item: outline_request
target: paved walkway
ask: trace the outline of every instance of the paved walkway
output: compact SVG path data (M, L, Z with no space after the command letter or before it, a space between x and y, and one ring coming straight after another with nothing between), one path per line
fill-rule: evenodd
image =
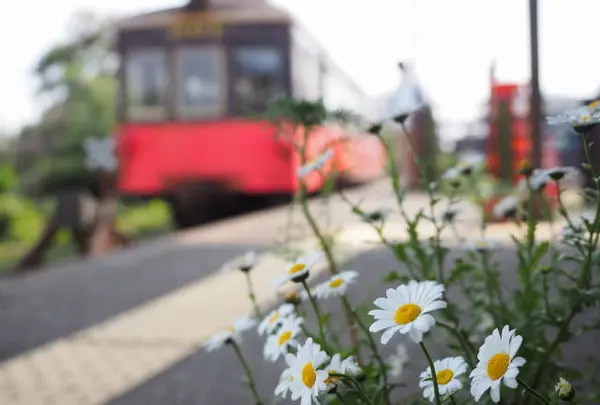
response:
M0 287L9 296L0 311L0 404L31 405L154 404L245 403L247 394L236 375L230 387L221 386L234 365L232 359L221 354L211 358L198 350L202 342L240 315L250 314L244 280L238 272L217 271L224 262L250 249L266 251L287 218L286 208L282 207L182 233L100 259L76 263L18 279L2 280ZM338 228L339 254L341 262L353 260L376 248L376 236L367 225L359 222L344 205L334 202L332 225ZM252 274L261 306L267 309L279 300L270 283L286 264L281 258L267 252ZM379 183L351 191L351 196L367 196L366 209L393 205L387 187ZM162 375L173 374L193 386L196 376L203 391L195 396L179 398L171 378L167 392L156 391ZM408 198L407 207L413 214L427 202L424 196L415 195ZM387 226L389 237L406 237L401 221L395 220ZM487 235L508 241L510 232L506 226L490 227ZM295 247L307 251L317 246L312 237L305 237L295 242ZM477 236L479 232L468 217L463 229L465 236ZM389 268L370 271L370 282L374 285ZM250 361L261 365L260 350L254 350L250 355ZM250 347L259 348L261 340L250 336ZM356 270L373 269L373 263L361 263ZM315 269L312 280L323 274L324 266ZM419 231L425 235L432 232L431 227L424 226ZM200 381L209 372L211 380ZM318 201L312 204L317 210Z

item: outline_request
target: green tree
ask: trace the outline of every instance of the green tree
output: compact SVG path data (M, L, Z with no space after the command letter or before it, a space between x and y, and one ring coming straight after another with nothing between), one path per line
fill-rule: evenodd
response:
M24 191L35 195L53 193L60 189L74 187L92 187L94 180L91 173L84 168L83 141L90 136L101 137L108 136L115 126L115 111L117 54L113 51L114 22L83 11L75 16L67 41L54 46L41 56L36 66L34 73L39 83L38 98L50 101L39 122L22 130L23 144L29 147L21 147L20 166L23 171Z

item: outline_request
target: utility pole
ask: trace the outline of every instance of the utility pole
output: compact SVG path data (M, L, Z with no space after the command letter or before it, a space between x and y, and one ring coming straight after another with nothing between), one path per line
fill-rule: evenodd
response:
M530 162L533 168L540 168L542 163L542 144L541 121L542 112L541 111L541 100L539 80L538 36L538 7L537 0L529 0L530 50L530 63L531 75L530 88L531 92L530 97L530 112L531 148Z

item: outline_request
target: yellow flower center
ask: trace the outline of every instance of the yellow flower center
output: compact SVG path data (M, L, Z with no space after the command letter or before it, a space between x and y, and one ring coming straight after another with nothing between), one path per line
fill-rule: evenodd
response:
M394 315L394 319L396 323L402 325L407 324L415 320L420 314L422 310L418 305L412 304L404 304L396 310Z
M308 362L303 366L301 374L302 381L304 385L310 388L314 386L316 379L316 373L314 368L311 362Z
M304 270L306 266L305 265L305 264L300 263L296 263L289 269L288 273L290 274L294 274Z
M443 369L436 373L436 379L438 383L439 384L444 385L451 381L454 375L453 371L449 369Z
M582 117L581 116L581 121L586 122L590 120L591 118L591 116L587 115Z
M279 318L280 317L280 313L281 312L277 311L271 315L268 320L268 323L271 324L275 323Z
M341 278L337 278L335 279L330 281L329 283L329 287L332 288L337 288L341 286L344 282L345 281Z
M508 355L504 353L497 353L491 357L488 361L487 366L487 373L491 380L496 380L502 377L505 373L508 368L510 359Z
M600 106L600 100L595 100L597 101L592 102L588 105L590 108L594 108Z
M331 376L331 374L336 374L339 372L336 370L328 370L329 377L328 375L328 377L325 381L326 384L335 384L338 379L339 381L339 377L335 376Z
M286 342L291 339L292 335L292 332L290 331L286 331L281 334L280 335L278 339L278 345L280 346L284 344Z
M476 247L481 248L486 248L488 247L488 243L485 241L476 241L475 244Z

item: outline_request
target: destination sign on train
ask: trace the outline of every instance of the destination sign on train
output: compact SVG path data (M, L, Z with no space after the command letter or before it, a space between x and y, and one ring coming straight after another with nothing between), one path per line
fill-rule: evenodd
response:
M206 37L217 37L221 35L223 27L221 22L207 19L205 16L201 15L193 16L195 15L188 15L179 19L170 27L169 31L170 36L175 39Z

